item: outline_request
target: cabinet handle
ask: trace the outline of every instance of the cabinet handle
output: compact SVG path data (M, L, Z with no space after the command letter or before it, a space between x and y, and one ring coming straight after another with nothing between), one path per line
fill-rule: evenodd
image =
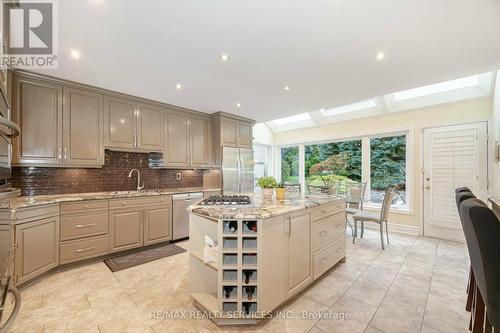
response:
M84 224L76 225L75 228L83 228L92 227L96 225L95 223L92 223L88 224Z
M291 217L289 217L291 216L287 217L286 226L285 234L290 235L291 233Z
M64 147L64 160L68 159L67 158L67 149L68 148Z
M94 247L87 247L89 248L78 249L74 251L78 253L94 250L96 248Z
M84 207L84 209L88 209L89 207L89 205L85 204Z
M62 147L59 147L58 160L61 160L62 158Z
M325 210L321 210L322 215L323 214L327 213L327 211Z

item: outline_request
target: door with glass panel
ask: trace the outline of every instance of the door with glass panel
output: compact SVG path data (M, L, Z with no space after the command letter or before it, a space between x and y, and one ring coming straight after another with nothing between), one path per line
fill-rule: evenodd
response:
M424 168L423 172L424 210L424 235L439 238L458 241L463 241L464 237L455 201L455 187L467 186L479 197L485 196L487 189L487 122L432 128L424 129Z

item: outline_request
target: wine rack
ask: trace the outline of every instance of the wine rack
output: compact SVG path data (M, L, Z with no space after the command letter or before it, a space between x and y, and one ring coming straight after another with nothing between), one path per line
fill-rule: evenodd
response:
M231 316L235 316L234 311L242 318L251 317L258 311L258 272L259 256L258 252L259 238L259 221L255 220L228 220L221 220L220 227L219 242L222 246L220 255L222 266L219 272L219 297L220 307L224 315L228 316L231 311Z

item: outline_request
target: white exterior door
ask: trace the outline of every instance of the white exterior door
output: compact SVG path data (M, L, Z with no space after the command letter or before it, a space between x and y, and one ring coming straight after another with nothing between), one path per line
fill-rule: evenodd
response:
M424 129L424 178L423 182L424 190L424 235L444 239L459 241L465 241L455 201L455 188L465 186L469 187L478 197L483 197L487 191L487 122Z

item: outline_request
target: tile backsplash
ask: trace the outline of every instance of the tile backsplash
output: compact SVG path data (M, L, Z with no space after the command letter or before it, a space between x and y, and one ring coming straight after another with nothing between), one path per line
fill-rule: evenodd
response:
M22 190L23 195L32 195L55 194L112 191L135 190L137 183L136 172L131 179L127 177L131 169L136 168L141 172L141 182L144 181L145 189L191 187L202 187L204 170L198 170L152 169L148 167L148 153L138 153L118 152L105 150L105 165L101 168L90 169L74 168L21 167L12 167L12 185ZM175 179L177 172L182 174L182 180Z

